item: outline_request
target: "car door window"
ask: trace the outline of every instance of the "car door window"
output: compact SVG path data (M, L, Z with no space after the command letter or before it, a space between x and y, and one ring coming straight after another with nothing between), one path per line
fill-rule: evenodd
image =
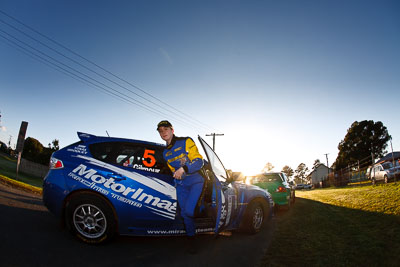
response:
M163 147L154 146L145 144L129 142L105 142L103 143L96 143L89 146L89 148L94 158L115 165L150 172L171 174L165 163L162 156Z

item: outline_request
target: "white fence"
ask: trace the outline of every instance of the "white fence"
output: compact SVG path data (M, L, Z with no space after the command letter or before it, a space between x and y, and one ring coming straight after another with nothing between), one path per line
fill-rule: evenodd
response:
M21 172L39 177L44 178L46 175L49 169L49 167L29 161L23 158L21 158L21 160L19 170Z

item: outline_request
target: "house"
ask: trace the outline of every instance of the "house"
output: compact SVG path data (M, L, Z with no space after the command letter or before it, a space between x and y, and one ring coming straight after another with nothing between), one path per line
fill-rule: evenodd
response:
M389 153L385 155L385 156L380 159L375 162L377 163L387 162L386 161L392 162L393 158L395 162L400 160L400 152L393 152L393 156L392 157L392 153Z
M314 185L320 185L320 182L324 181L327 179L328 175L328 173L332 173L333 171L332 169L321 163L315 166L313 170L307 177L310 182L311 180L311 184Z

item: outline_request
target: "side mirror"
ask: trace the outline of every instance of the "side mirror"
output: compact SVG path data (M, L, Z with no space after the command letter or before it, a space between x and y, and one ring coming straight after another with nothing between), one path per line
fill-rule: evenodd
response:
M232 172L232 170L227 170L228 178L227 177L227 182L230 183L236 181L240 181L245 179L245 176L240 172Z
M226 182L229 183L231 183L233 181L233 177L232 173L233 174L232 170L228 169L227 171L226 169L227 177Z

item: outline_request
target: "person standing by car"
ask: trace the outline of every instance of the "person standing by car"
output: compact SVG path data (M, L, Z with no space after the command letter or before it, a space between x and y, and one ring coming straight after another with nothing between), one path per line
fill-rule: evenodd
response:
M195 233L195 226L194 215L201 194L203 189L204 179L199 172L204 163L196 145L190 137L176 137L174 134L174 130L172 125L168 120L164 120L158 123L157 128L161 138L165 141L167 146L163 152L163 156L168 166L172 171L176 186L177 198L180 209L180 213L184 221L187 234L190 240L194 239Z

